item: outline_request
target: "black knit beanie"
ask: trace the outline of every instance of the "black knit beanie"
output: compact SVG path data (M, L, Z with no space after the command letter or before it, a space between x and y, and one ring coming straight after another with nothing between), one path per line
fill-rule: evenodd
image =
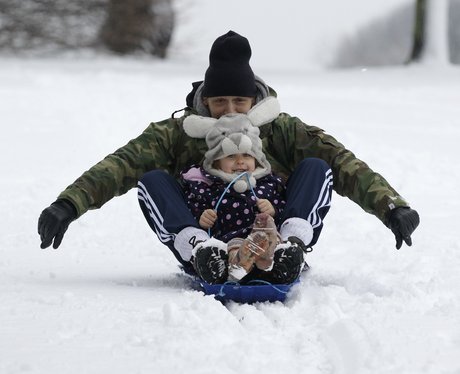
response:
M205 75L202 97L227 96L235 96L254 97L257 93L254 74L249 64L250 57L252 52L248 40L244 37L233 31L229 32L217 38L211 48L209 59L210 63Z

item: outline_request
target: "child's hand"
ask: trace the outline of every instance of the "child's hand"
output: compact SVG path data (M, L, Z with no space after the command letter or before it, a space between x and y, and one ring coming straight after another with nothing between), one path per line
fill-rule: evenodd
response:
M273 217L275 216L275 210L273 206L268 199L258 199L256 203L256 204L258 208L261 213L266 213Z
M217 218L217 213L212 209L208 209L204 211L200 217L199 224L203 229L207 229L211 228L214 224Z

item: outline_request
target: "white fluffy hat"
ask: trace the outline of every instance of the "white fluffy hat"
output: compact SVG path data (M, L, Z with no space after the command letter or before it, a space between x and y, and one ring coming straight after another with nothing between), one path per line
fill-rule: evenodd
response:
M262 142L259 136L260 132L258 127L271 121L278 117L280 111L279 104L276 98L272 97L268 97L254 106L247 114L231 114L225 115L217 119L193 115L187 117L184 121L184 130L190 136L196 138L205 138L208 147L203 164L203 168L212 175L218 176L223 180L227 182L233 181L237 175L226 173L213 167L214 161L235 154L244 153L249 154L257 160L258 164L255 170L248 178L243 177L236 181L233 186L235 190L240 193L245 191L249 188L248 181L253 188L256 184L256 180L270 173L271 167L262 150Z

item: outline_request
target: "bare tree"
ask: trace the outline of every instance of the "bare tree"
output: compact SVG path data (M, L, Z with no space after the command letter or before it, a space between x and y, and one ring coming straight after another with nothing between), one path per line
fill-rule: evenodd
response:
M14 52L29 51L36 51L51 52L61 49L84 48L94 48L97 43L96 32L102 21L108 0L91 0L80 2L65 0L25 0L14 2L10 0L0 0L0 48Z
M124 54L139 51L164 58L167 52L174 26L174 12L170 0L22 0L18 1L6 0L0 0L0 50L16 53L33 53L37 54L52 53L59 51L84 48L93 49L107 48L118 53Z
M413 44L409 62L415 62L427 64L437 64L444 65L450 63L448 32L448 14L449 4L448 0L417 0L413 35Z
M413 42L412 49L409 61L416 61L420 58L424 43L425 24L426 6L426 0L416 0L415 13L413 32Z
M108 12L106 20L102 28L100 35L102 42L110 49L118 53L124 54L139 51L143 51L164 58L170 41L174 25L174 15L170 0L109 0Z

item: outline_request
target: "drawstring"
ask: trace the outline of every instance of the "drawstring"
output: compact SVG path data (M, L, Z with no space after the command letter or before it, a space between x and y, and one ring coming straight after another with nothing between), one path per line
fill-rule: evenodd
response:
M175 118L175 114L186 110L191 108L187 107L185 107L185 108L174 111L171 115L172 120L173 119Z
M217 210L219 206L225 195L232 185L239 179L244 176L246 176L247 181L253 195L257 200L257 197L253 188L253 187L250 182L248 172L243 172L235 177L228 185L223 192L218 200L218 201L214 209L217 213ZM208 235L211 236L211 228L209 228L208 231Z

